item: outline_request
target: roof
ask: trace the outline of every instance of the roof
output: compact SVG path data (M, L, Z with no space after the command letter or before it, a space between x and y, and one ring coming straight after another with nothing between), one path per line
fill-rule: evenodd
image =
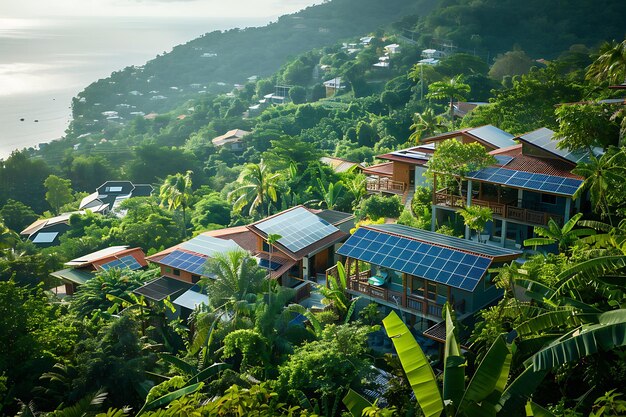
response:
M212 139L212 143L216 146L222 146L229 143L233 143L238 142L246 135L251 132L239 129L233 129L220 136L218 136Z
M573 195L583 182L581 179L570 178L562 176L542 174L529 172L513 169L509 169L508 164L504 167L489 167L467 174L466 178L494 184L505 185L509 187L565 196L569 197Z
M100 259L109 257L113 256L122 252L126 252L127 246L113 246L98 251L87 254L69 261L64 264L67 266L82 266L93 262Z
M155 189L150 184L134 184L130 181L126 180L111 180L105 182L97 188L95 192L82 199L79 208L82 209L88 209L95 213L114 209L114 207L126 199L132 197L143 197L150 196Z
M31 235L41 230L41 229L62 223L69 224L69 218L74 214L84 214L84 211L79 211L77 212L65 213L51 218L41 219L37 220L23 230L20 234L25 235Z
M172 301L173 304L193 310L199 305L204 304L208 306L209 300L205 290L203 290L198 284L194 285L185 292Z
M560 140L554 138L554 131L544 127L523 135L519 137L519 140L528 145L532 146L568 162L575 164L582 162L588 161L589 157L589 153L585 151L569 151L558 147Z
M435 149L434 144L426 144L395 151L385 154L377 156L377 158L400 162L410 163L409 164L422 166L426 164L434 153Z
M303 206L297 206L247 226L252 231L266 240L270 233L282 236L275 244L279 249L292 259L297 260L315 251L344 239L347 235L336 227Z
M343 85L342 84L342 78L340 77L336 77L336 78L329 80L326 81L322 84L326 87L333 88L337 88L337 89L346 87Z
M148 299L154 301L161 301L168 297L177 297L193 286L193 284L167 277L160 277L134 290L133 293L143 296Z
M393 177L393 161L384 163L373 165L364 168L363 172L364 174L384 176L389 177ZM384 157L386 155L381 155L380 158Z
M491 149L498 149L515 145L517 143L512 139L516 138L513 135L498 128L492 125L486 125L474 128L467 128L449 132L422 139L421 142L425 143L436 142L461 136L475 140Z
M356 166L360 169L364 169L362 164L349 161L339 158L326 156L321 158L320 157L320 161L326 164L331 166L335 172L340 173L345 172Z
M523 144L519 144L514 146L489 152L500 161L495 165L504 166L509 169L534 173L552 175L566 178L583 179L579 176L571 173L572 167L571 163L558 158L543 158L538 156L523 154ZM506 164L502 164L503 158L507 160Z
M80 285L84 284L86 282L94 276L92 272L83 269L68 268L53 272L49 275L62 280L67 281Z
M397 224L361 226L339 249L338 254L367 262L397 271L420 277L467 291L474 291L479 282L493 262L501 262L513 260L521 255L521 251L515 251Z

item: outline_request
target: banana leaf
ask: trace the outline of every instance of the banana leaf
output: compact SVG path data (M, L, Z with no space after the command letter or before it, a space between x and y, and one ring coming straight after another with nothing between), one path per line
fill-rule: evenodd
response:
M393 343L405 373L416 397L418 403L426 417L437 417L441 415L444 407L441 395L432 369L427 359L422 350L401 319L392 311L383 321L384 326Z
M547 370L601 351L607 351L626 345L626 309L620 309L601 314L599 318L599 324L584 326L569 333L535 354L527 362L532 364L535 370Z
M493 344L480 364L468 385L459 407L468 417L488 415L495 415L496 411L496 405L501 396L504 391L509 374L512 355L501 335Z
M496 411L500 413L504 416L517 415L548 373L548 370L536 371L532 367L528 367L507 387L501 396L496 407Z
M444 365L443 388L443 397L444 401L451 401L454 408L458 407L462 399L465 388L465 358L461 355L460 348L455 335L455 327L451 317L449 306L446 306L446 337L444 349Z
M232 367L232 365L224 363L215 363L199 372L192 377L188 380L185 386L192 385L204 381L209 378L224 370Z
M365 408L372 405L369 401L353 390L349 389L348 393L344 397L342 401L346 407L354 417L361 417Z
M529 400L525 408L527 417L556 417L556 415L552 413L548 410Z
M136 416L140 416L144 411L146 411L164 406L175 400L184 396L192 393L198 390L203 386L202 382L191 385L189 385L160 397L149 403L145 404L139 411Z
M568 325L571 326L576 326L582 323L577 317L575 311L571 310L558 310L556 311L552 311L538 315L522 323L515 329L519 334L523 336L531 334L541 334L544 330Z
M163 361L175 366L177 368L183 372L188 375L194 375L197 371L196 367L188 363L176 356L171 354L165 353L159 353L158 356Z

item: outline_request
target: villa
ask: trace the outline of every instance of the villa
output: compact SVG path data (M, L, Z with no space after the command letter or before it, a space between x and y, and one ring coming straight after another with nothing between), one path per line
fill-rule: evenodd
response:
M152 186L148 184L134 184L129 181L108 181L97 188L95 192L82 199L79 208L81 210L89 210L95 213L105 214L114 211L122 201L132 197L147 197L151 195L154 190Z
M223 135L213 138L212 142L215 147L224 147L233 151L243 151L244 148L243 143L243 137L251 132L239 129L232 129Z

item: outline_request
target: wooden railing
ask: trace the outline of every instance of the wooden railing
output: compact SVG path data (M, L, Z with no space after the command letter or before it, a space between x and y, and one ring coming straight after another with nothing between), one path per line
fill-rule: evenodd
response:
M563 224L563 216L555 214L533 210L522 208L515 206L486 200L482 200L471 198L471 205L490 208L495 216L502 217L507 219L516 220L528 223L542 225L546 225L551 218L559 225ZM450 207L463 207L467 200L465 196L452 195L445 192L436 192L434 198L434 204Z
M399 181L395 181L388 178L383 177L381 178L368 178L366 182L366 188L368 191L379 192L388 192L400 194L404 193L406 187L405 183Z

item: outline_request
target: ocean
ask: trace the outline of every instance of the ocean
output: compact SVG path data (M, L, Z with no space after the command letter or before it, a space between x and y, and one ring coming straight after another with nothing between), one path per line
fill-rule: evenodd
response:
M238 27L258 26L268 23L268 18L251 19L195 18L92 18L4 19L0 17L0 158L7 158L13 150L35 146L62 136L71 118L71 99L89 84L129 65L140 65L179 44L184 43L204 33Z

